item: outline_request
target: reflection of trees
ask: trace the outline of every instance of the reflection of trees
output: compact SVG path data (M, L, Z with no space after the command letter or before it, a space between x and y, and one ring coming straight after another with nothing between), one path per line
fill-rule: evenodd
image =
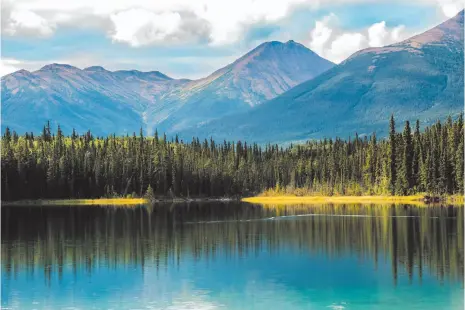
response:
M420 277L426 272L436 275L441 280L463 281L463 208L426 208L387 206L375 206L365 207L353 205L332 206L280 206L263 208L259 206L245 205L192 204L188 205L157 206L149 208L102 208L96 207L6 208L2 209L2 259L3 271L10 275L22 270L30 271L43 269L48 279L54 271L60 276L64 266L71 266L74 270L85 268L91 273L94 267L105 265L112 268L122 264L131 264L142 267L147 263L163 266L180 263L183 256L190 255L197 259L214 259L220 254L225 257L256 255L260 250L277 251L290 248L324 254L331 258L355 252L361 259L373 259L376 264L381 260L391 261L395 282L399 272L407 272L411 280L415 273ZM292 218L281 216L313 213L314 216L303 216Z

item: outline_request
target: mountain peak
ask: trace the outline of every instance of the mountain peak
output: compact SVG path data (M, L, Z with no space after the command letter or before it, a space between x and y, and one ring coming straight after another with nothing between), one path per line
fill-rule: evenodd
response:
M287 42L283 42L274 40L272 41L270 41L264 42L258 46L257 47L256 49L263 47L288 47L301 46L303 45L299 43L294 41L295 40L288 40Z
M159 71L151 71L146 73L149 75L154 76L164 79L170 80L174 79L166 75Z
M132 77L134 76L140 78L146 78L164 80L172 80L172 78L158 71L153 71L145 72L132 69L134 70L120 70L113 72L123 77L127 78L128 77Z
M419 47L428 44L438 43L447 40L463 40L463 22L464 12L463 10L456 15L456 16L449 19L435 27L425 32L411 38L398 44L405 44L409 45L413 47Z
M68 64L64 64L52 63L53 64L49 64L42 67L39 71L49 71L53 72L60 71L79 71L80 69L76 67L72 66Z
M285 44L287 46L293 46L297 47L298 45L298 47L303 46L302 44L295 41L291 39L292 40L288 40Z
M271 41L262 43L230 64L214 72L207 77L190 83L185 87L184 91L193 93L207 90L217 95L228 100L234 99L243 104L242 108L253 106L259 104L276 96L304 81L311 79L334 66L333 63L323 58L304 46L291 40L285 43L278 41Z
M2 80L9 77L14 78L28 78L33 76L33 74L29 71L24 69L20 69L20 70L7 74L3 76L2 75Z
M292 52L304 53L315 54L313 51L302 44L297 42L293 40L288 40L287 42L275 41L264 42L256 48L249 53L253 53L255 51L273 51L278 50L282 51L286 53L294 53Z
M23 69L21 69L17 71L12 74L18 75L27 76L28 76L32 74L30 71Z
M101 66L91 66L84 69L84 71L103 72L106 72L107 70Z

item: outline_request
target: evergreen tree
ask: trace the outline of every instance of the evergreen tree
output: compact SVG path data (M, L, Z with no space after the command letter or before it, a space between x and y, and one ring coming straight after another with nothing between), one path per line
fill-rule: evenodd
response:
M412 187L414 183L412 175L413 172L412 167L413 150L412 143L411 131L409 121L406 121L404 129L402 136L402 145L403 149L402 156L402 160L400 163L397 176L396 187L396 192L401 195L407 194Z
M397 172L396 169L396 151L397 153L396 145L396 141L395 122L394 117L395 116L391 115L390 124L389 139L390 161L389 159L390 165L390 189L392 194L394 194L396 185Z

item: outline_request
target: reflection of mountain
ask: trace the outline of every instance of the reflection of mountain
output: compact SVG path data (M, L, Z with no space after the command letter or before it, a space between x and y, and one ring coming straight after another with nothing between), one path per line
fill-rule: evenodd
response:
M272 209L263 209L259 206L210 204L204 205L187 205L159 206L151 211L144 208L124 209L85 207L55 208L2 208L2 265L4 273L9 274L27 267L31 270L47 268L48 272L55 272L64 264L77 268L99 265L111 266L132 264L139 265L153 264L168 267L175 262L182 265L183 261L191 257L198 261L219 261L227 265L229 261L251 257L260 253L285 253L289 251L303 251L314 257L338 258L353 257L373 261L375 265L381 260L387 259L391 261L393 277L405 272L411 277L428 273L439 277L460 280L463 274L463 220L463 208L425 208L338 206L287 207ZM318 216L279 217L296 214L323 214ZM355 214L363 216L337 216Z

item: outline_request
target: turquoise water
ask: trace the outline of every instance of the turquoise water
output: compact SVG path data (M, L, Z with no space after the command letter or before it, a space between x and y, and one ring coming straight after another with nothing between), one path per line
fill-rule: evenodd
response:
M463 309L463 209L451 207L420 208L409 206L293 206L270 208L247 204L184 204L129 208L101 207L2 207L2 309L315 309Z

